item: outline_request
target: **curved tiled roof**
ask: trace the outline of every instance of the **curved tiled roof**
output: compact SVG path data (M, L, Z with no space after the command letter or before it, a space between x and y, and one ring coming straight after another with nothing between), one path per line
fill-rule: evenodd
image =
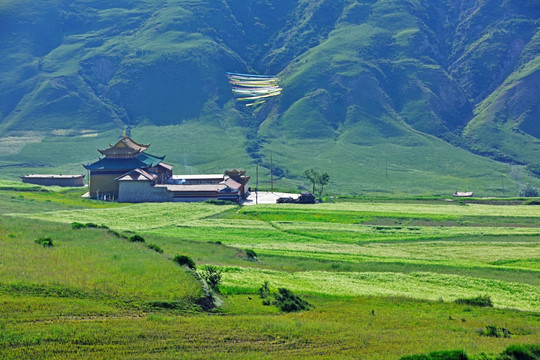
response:
M127 171L139 168L145 168L157 166L166 156L161 157L155 156L145 153L138 153L135 157L131 158L109 158L105 157L91 164L83 165L86 169L91 170L125 170Z
M108 156L123 155L129 155L143 152L147 150L150 144L139 144L129 137L125 136L114 145L110 145L108 149L101 150L97 150L104 155Z

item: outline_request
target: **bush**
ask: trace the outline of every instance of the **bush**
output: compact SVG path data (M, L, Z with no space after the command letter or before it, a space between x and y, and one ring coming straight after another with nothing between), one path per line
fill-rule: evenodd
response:
M246 251L245 249L246 256L249 261L258 261L257 255L254 250L248 249Z
M491 337L500 337L500 334L497 327L493 325L488 325L485 330L484 333L484 335Z
M273 303L268 299L264 299L262 302L262 305L265 306L269 306Z
M136 234L130 237L129 238L130 241L133 242L145 242L145 239L139 235Z
M207 283L212 290L219 293L219 286L222 280L222 270L219 269L215 266L211 265L207 265L200 274L201 276Z
M172 260L182 266L186 266L194 271L196 268L195 262L188 256L184 255L176 255Z
M274 295L275 299L274 303L281 311L286 312L291 312L305 310L311 308L311 305L306 301L300 298L299 296L295 295L289 290L285 288L278 288L278 293Z
M155 251L159 253L163 253L163 251L158 245L152 244L147 244L147 247L150 249Z
M426 355L424 354L416 355L412 355L401 357L400 360L468 360L469 358L464 351L460 350L451 350L449 351L438 351L430 353Z
M89 228L102 228L107 229L109 228L105 225L98 225L94 223L88 222L90 223L85 223L85 224L77 222L73 222L72 224L72 228L74 229Z
M498 326L492 325L488 325L485 330L484 333L485 336L494 337L499 337L510 338L511 336L511 332L507 329L503 327L499 328L496 327Z
M263 299L266 299L270 294L269 282L267 281L265 281L258 290L258 292L259 296Z
M511 345L505 349L505 351L501 354L511 357L511 359L520 360L533 360L540 359L540 345Z
M501 354L508 356L509 359L516 360L535 360L539 358L531 351L526 347L522 345L512 345L505 349L505 351Z
M44 246L45 247L52 247L54 246L51 238L50 237L46 237L46 238L41 237L39 238L34 240L35 242L36 243Z
M86 225L78 222L73 222L72 224L72 228L75 229L87 228L86 227Z
M455 300L455 303L481 307L493 307L493 303L490 297L486 295L484 296L478 296L474 298L459 298Z

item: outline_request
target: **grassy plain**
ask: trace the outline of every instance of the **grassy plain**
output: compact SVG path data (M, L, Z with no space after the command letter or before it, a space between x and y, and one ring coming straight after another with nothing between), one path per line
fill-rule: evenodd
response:
M247 207L200 204L117 204L80 199L81 189L48 189L0 181L0 352L3 358L183 358L340 358L395 359L408 354L450 349L465 349L468 354L499 353L509 344L540 343L540 226L538 206L459 204L437 200L365 201L307 206L274 205ZM190 255L198 265L213 264L224 270L221 288L223 305L210 313L201 312L196 300L204 294L197 278L169 260L178 254ZM273 290L284 286L300 294L316 307L312 310L282 315L274 306L263 306L256 291L266 279ZM454 304L453 299L490 295L496 307L484 308ZM511 330L511 338L486 337L482 332L489 324ZM130 243L126 238L136 233L163 249L163 255L151 250L143 243ZM71 222L103 224L110 228L72 229ZM35 237L51 237L55 246L48 248L34 243ZM250 262L244 251L255 250L259 260Z

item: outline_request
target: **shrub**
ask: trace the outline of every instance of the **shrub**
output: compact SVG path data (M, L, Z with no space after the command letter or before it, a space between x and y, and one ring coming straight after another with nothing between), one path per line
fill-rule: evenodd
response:
M256 261L258 260L257 255L254 250L248 249L246 251L245 249L246 256L249 261Z
M42 245L45 247L52 247L54 246L51 238L50 237L46 237L46 238L41 237L36 239L35 238L35 243Z
M269 306L273 303L268 299L264 299L262 302L262 305L265 306Z
M72 228L74 229L89 228L100 228L109 229L108 226L104 225L98 225L94 223L88 222L90 223L85 223L85 224L77 222L73 222L72 224Z
M207 265L203 270L200 275L207 283L212 290L219 293L219 286L222 280L222 270L217 268L216 266L211 265Z
M488 325L485 330L483 334L486 336L493 337L499 337L510 338L512 334L509 330L503 327L499 328L497 326L493 325Z
M259 296L263 299L266 299L270 294L269 282L267 281L265 281L258 290L258 292Z
M532 199L530 200L525 201L524 200L523 205L540 205L540 200L536 199Z
M184 255L176 255L172 260L182 266L186 266L194 271L196 268L195 262L188 256Z
M73 222L72 224L72 228L75 229L87 228L86 227L86 225L78 222Z
M493 325L488 325L485 330L484 333L484 335L491 337L499 337L501 336L499 331L497 327Z
M504 338L510 338L512 334L509 330L503 327L500 328L500 329L502 332Z
M129 238L130 241L133 242L145 242L145 239L139 235L136 234L130 237Z
M511 345L506 348L502 355L506 355L516 360L533 360L540 359L540 345Z
M290 312L306 310L312 307L309 303L298 296L293 294L289 289L283 288L278 288L278 293L274 295L275 299L274 303L281 311L286 312Z
M486 307L493 307L493 303L490 297L486 295L482 296L478 296L474 298L459 298L455 300L455 303L460 304L464 304L473 306Z
M159 253L163 253L163 251L158 245L154 244L147 244L147 247L150 249L155 251Z

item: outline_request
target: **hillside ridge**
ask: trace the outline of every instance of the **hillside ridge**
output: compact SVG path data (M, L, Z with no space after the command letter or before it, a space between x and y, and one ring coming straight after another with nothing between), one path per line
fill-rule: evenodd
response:
M354 0L282 1L277 2L228 0L213 4L186 0L119 2L114 8L102 0L90 3L56 0L46 6L25 0L15 0L0 6L0 31L11 35L0 39L0 163L4 178L17 172L15 163L41 163L46 167L76 169L79 163L93 159L92 149L118 135L126 127L155 143L167 140L171 162L187 171L196 166L202 171L214 171L232 164L251 169L258 163L269 169L271 152L277 160L277 176L283 178L285 187L300 185L303 168L315 166L333 171L336 191L348 191L367 181L371 192L381 183L381 169L374 170L374 164L390 163L391 172L411 172L397 183L386 183L387 191L410 192L414 171L428 177L446 176L456 187L473 185L475 177L494 184L502 176L511 179L512 167L520 166L524 176L540 176L539 99L534 96L540 70L540 6L533 1L517 0L500 4L494 0L424 2L420 1ZM251 110L234 101L225 71L279 75L283 89L281 96ZM67 147L74 155L68 159L53 158L51 147ZM535 178L513 180L516 190L523 181L536 183ZM487 194L499 191L492 185L481 185ZM498 161L484 160L460 149ZM371 173L357 177L352 170ZM346 163L336 164L332 159L339 158Z

